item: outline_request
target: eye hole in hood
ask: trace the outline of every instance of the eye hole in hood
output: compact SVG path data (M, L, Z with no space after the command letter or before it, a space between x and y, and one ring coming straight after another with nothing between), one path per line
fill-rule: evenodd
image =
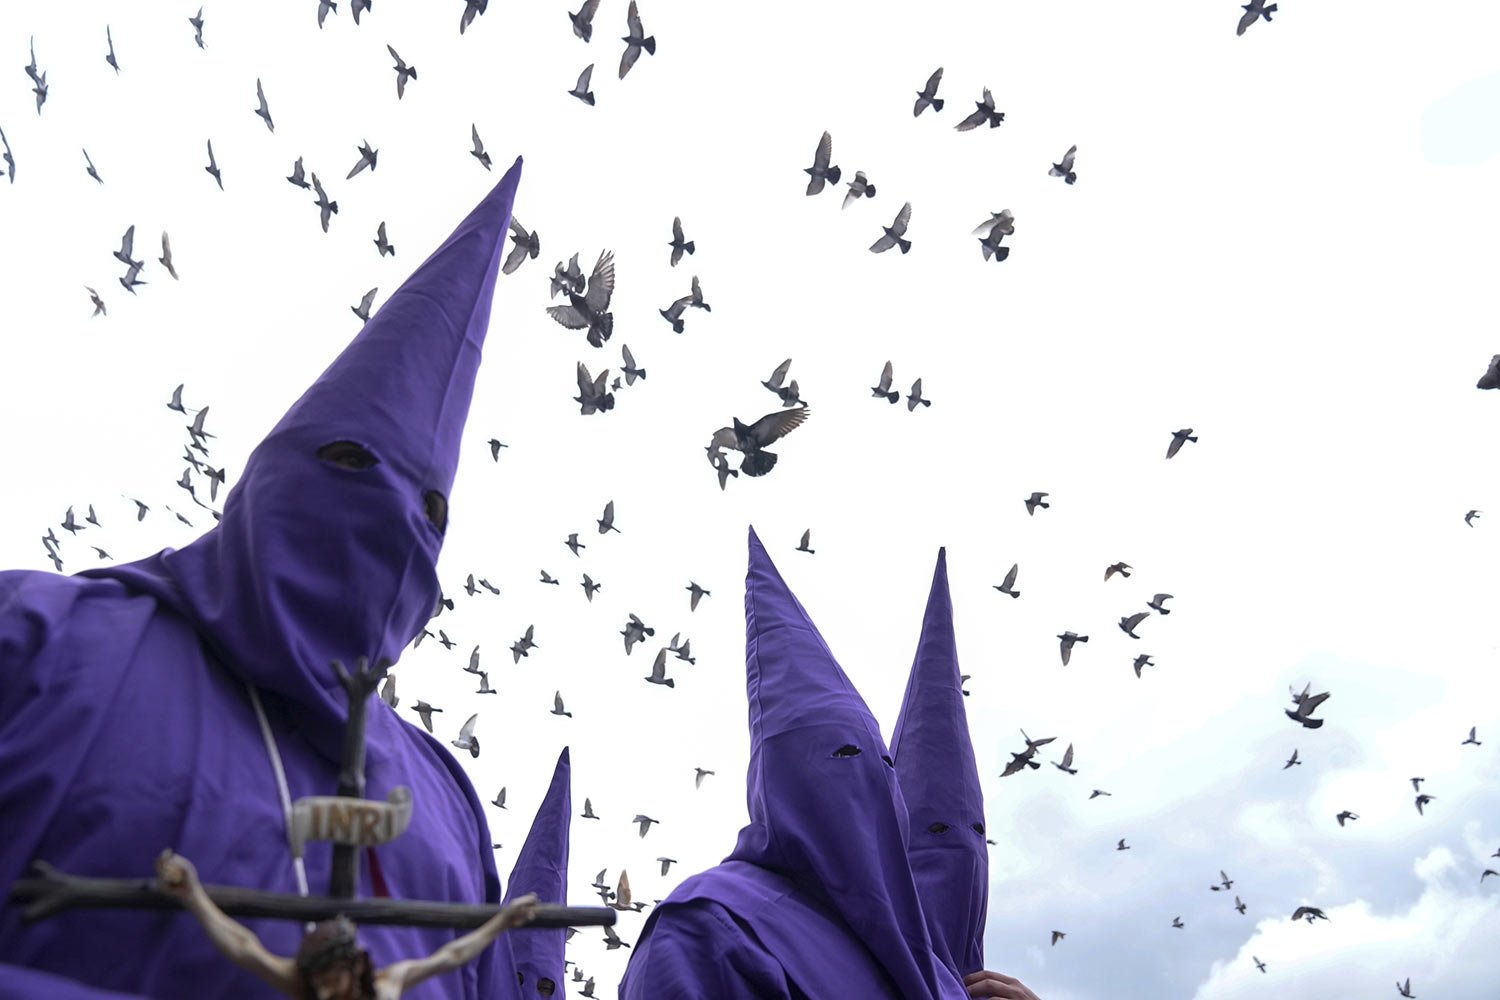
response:
M932 823L928 828L928 832L934 834L942 834L947 832L951 827L947 824L940 821Z
M378 464L378 460L369 450L352 441L342 440L323 445L316 453L316 457L330 464L357 471L368 469Z
M981 836L984 836L986 831L984 824L977 822L972 825L972 829Z
M424 495L424 511L428 519L437 529L441 533L445 532L448 513L447 502L443 494L434 490L429 490Z
M862 752L861 748L852 744L845 744L832 753L831 757L836 759L858 757Z

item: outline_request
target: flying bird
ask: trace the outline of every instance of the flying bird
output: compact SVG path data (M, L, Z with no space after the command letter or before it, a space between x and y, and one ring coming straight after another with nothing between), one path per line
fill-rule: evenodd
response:
M1126 843L1124 838L1120 838L1117 844L1116 851L1122 851L1131 849Z
M711 776L716 773L712 770L695 767L695 789L701 788L704 776Z
M1354 820L1358 820L1359 816L1348 810L1345 810L1338 813L1335 817L1340 827L1345 826L1346 821Z
M669 245L671 249L670 266L675 267L685 254L691 255L695 253L695 241L685 240L680 217L674 217L672 225L672 241Z
M602 588L602 584L597 583L593 581L589 574L585 573L582 578L581 585L584 590L587 600L591 603L593 594Z
M1073 169L1077 146L1073 144L1062 158L1061 162L1052 164L1049 172L1050 176L1063 178L1066 184L1073 185L1076 181L1076 173Z
M389 43L387 47L390 56L395 60L394 69L397 75L397 86L398 100L404 98L404 92L407 81L419 79L416 68L407 64Z
M580 404L580 414L586 416L598 412L606 412L613 409L616 401L614 395L607 388L609 373L608 369L603 370L596 378L592 377L586 365L581 361L576 364L576 381L580 394L572 399Z
M471 153L481 164L487 171L491 170L492 163L491 158L485 150L482 142L477 131L477 125L471 125L471 129L473 146Z
M351 0L350 8L355 24L358 25L361 12L371 10L373 5L373 0Z
M898 402L901 394L897 391L891 389L893 374L892 362L888 361L884 365L879 383L876 387L871 387L872 395L878 398L883 397L893 404Z
M1298 757L1298 750L1294 748L1291 757L1284 763L1283 770L1288 769L1293 766L1299 766L1303 763Z
M577 550L588 547L585 543L581 543L578 539L578 533L570 533L565 541L565 543L576 557L580 554Z
M1235 908L1241 915L1245 915L1247 907L1236 894L1235 899Z
M808 554L815 554L816 550L810 549L810 528L805 530L795 551L804 552Z
M16 168L12 151L4 135L3 130L0 130L0 146L3 146L4 152L0 156L5 161L7 175L10 183L14 184Z
M1149 654L1142 654L1134 658L1133 667L1135 674L1138 679L1142 676L1142 672L1143 668L1154 665L1152 658Z
M165 268L174 280L179 280L179 277L175 269L169 237L167 232L163 231L161 238L162 254L157 261Z
M1265 974L1266 971L1266 966L1264 962L1260 960L1256 956L1252 956L1253 961L1258 970Z
M378 224L377 237L372 241L375 245L380 256L395 256L395 246L388 241L386 227L386 223L382 221Z
M941 112L945 101L935 96L943 74L943 68L939 67L928 79L922 90L917 92L917 99L913 108L913 116L917 117L930 105L935 112Z
M107 315L105 304L97 292L91 287L85 286L87 292L89 293L94 309L92 316Z
M709 447L711 459L720 448L740 451L743 457L739 470L748 476L757 477L767 474L777 464L778 456L766 448L803 424L810 415L810 409L803 407L767 414L749 426L734 417L732 426L721 428L713 434Z
M336 13L337 9L336 3L332 0L319 0L319 4L317 14L317 22L320 29L322 29L326 15L331 11Z
M1163 615L1171 614L1171 609L1166 608L1163 603L1167 600L1172 599L1173 595L1164 593L1159 593L1154 595L1147 607Z
M700 600L704 596L711 596L711 592L701 587L694 582L691 582L686 588L690 593L690 612L696 610Z
M572 717L572 713L565 710L564 703L559 691L555 693L553 707L550 713L559 716ZM586 799L586 812L588 812L587 805Z
M412 710L420 716L424 726L429 733L433 732L432 721L431 717L434 712L443 712L443 709L433 707L424 700L419 700Z
M603 535L610 531L614 531L619 534L619 530L614 523L615 518L614 501L607 502L603 510L602 517L596 521L598 528L599 534Z
M1120 629L1132 638L1137 639L1141 638L1134 631L1140 624L1150 616L1150 612L1146 611L1123 617L1118 622Z
M623 364L621 369L627 386L632 385L638 379L645 379L647 374L645 369L638 367L635 359L628 346L622 344L622 354Z
M1065 938L1066 933L1061 931L1053 930L1051 932L1051 945L1054 946L1061 940Z
M468 750L473 758L477 758L480 753L480 746L478 738L474 734L474 728L477 721L477 712L462 725L458 738L450 741L451 745L462 750Z
M195 42L200 49L204 49L203 30L204 25L203 8L200 7L198 13L194 16L189 18L189 22L195 28Z
M618 76L622 81L638 59L643 49L648 53L654 55L656 48L655 36L646 36L639 16L636 0L631 0L627 14L627 25L629 34L620 39L626 43L626 48L621 58Z
M846 209L849 205L863 197L872 198L876 196L876 187L869 183L865 173L857 170L854 179L848 182L849 191L845 195L841 208Z
M472 24L476 16L484 14L487 10L488 0L465 0L465 9L461 16L459 29L462 36L466 30Z
M1415 994L1411 993L1410 980L1408 976L1404 982L1397 982L1396 987L1400 996L1407 998L1413 998Z
M106 34L108 46L108 52L105 58L107 63L115 70L117 75L120 71L112 41L112 36L109 25L106 25Z
M592 62L582 70L573 89L567 92L589 106L595 106L595 96L589 88L594 65Z
M1436 799L1435 797L1425 793L1416 796L1415 801L1416 808L1420 815L1424 815L1423 809L1425 805Z
M1310 718L1312 714L1331 694L1326 692L1315 695L1310 694L1310 682L1301 694L1293 693L1293 699L1296 706L1295 710L1284 710L1287 717L1310 729L1320 728L1326 720Z
M1193 436L1192 427L1174 431L1165 458L1170 459L1176 455L1186 441L1197 442L1199 437Z
M892 224L883 228L883 235L870 246L869 250L874 253L882 253L898 245L902 254L906 254L911 249L911 241L904 238L911 217L911 202L906 202L898 212Z
M568 14L572 27L573 34L585 42L590 42L592 35L592 21L596 14L601 0L585 0L578 12Z
M294 164L293 173L286 178L290 183L303 189L308 189L312 186L307 182L304 170L302 157L298 157Z
M558 323L568 329L587 331L586 339L594 347L602 347L613 333L613 316L609 309L615 285L614 260L612 251L603 251L588 279L586 292L582 295L568 291L569 304L564 306L548 306L546 312Z
M1329 920L1326 914L1320 908L1305 906L1299 906L1294 911L1291 917L1292 920L1304 919L1310 924L1317 919Z
M1171 925L1173 928L1182 929L1185 927L1180 917L1173 917Z
M360 158L346 176L346 180L350 179L367 168L373 171L377 165L378 151L370 146L367 141L363 141L359 147Z
M1069 774L1076 774L1077 770L1072 765L1074 754L1073 746L1070 742L1065 751L1061 762L1052 762L1053 766Z
M831 164L831 156L832 142L830 133L825 130L816 149L813 166L803 169L810 177L806 191L807 196L815 195L823 191L826 183L837 184L841 177L840 167Z
M808 405L801 400L798 386L795 378L786 384L786 379L793 359L787 358L774 369L769 379L761 381L762 386L777 395L785 408L799 404L804 406Z
M1272 19L1271 15L1277 11L1278 7L1277 3L1266 4L1265 0L1251 0L1248 4L1241 6L1245 12L1240 19L1237 26L1236 35L1241 37L1249 27L1261 17L1269 24Z
M1050 493L1040 492L1034 492L1024 501L1030 516L1034 516L1035 508L1040 507L1043 509L1049 509L1051 505L1043 501Z
M908 411L914 411L918 404L928 407L931 407L931 401L922 396L922 379L919 378L915 380L907 397Z
M1483 511L1477 510L1470 510L1464 515L1465 524L1472 528L1472 524L1473 520L1481 515Z
M1000 585L994 585L994 589L1015 598L1019 598L1020 592L1014 589L1014 586L1018 571L1018 563L1015 563L1008 571Z
M670 687L675 687L675 679L666 677L665 671L666 657L668 650L664 647L659 652L653 664L650 675L644 678L650 683ZM628 635L627 645L630 641ZM644 829L641 835L644 836Z
M86 163L86 173L100 184L102 185L103 182L85 148L82 150Z
M1069 664L1074 645L1079 642L1088 642L1090 638L1086 635L1080 635L1070 631L1066 631L1056 637L1060 640L1061 663L1065 666Z
M393 710L398 707L399 702L399 698L396 692L396 676L393 674L388 674L381 689L380 695L383 702L387 704Z
M502 787L491 804L495 805L498 808L505 809L506 795L507 791L505 787Z
M261 117L265 123L269 131L274 132L274 125L262 87L261 80L257 77L256 87L256 91L258 103L258 107L255 112L257 116Z
M955 130L962 131L968 131L987 123L991 129L997 127L1004 121L1005 114L997 111L993 97L989 88L983 88L983 100L975 102L977 109L955 126Z
M1132 575L1130 571L1133 567L1126 563L1122 562L1117 562L1107 566L1104 575L1105 582L1109 581L1113 575L1118 574L1124 578L1128 578Z
M1476 737L1476 731L1477 727L1471 727L1468 734L1468 737L1462 741L1461 745L1473 745L1478 746L1482 745L1481 741L1478 741Z
M214 178L221 191L223 190L222 177L213 152L211 140L207 140L207 148L209 163L204 169L208 173Z
M510 236L513 246L502 265L502 273L510 274L517 270L528 257L535 259L540 253L539 233L528 232L513 215L510 221Z
M358 306L351 306L351 311L363 321L368 321L370 317L370 310L379 287L368 289L362 298Z

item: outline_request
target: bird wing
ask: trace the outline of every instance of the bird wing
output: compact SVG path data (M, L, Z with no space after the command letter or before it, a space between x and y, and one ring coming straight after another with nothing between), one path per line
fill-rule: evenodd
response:
M896 245L896 239L888 234L884 234L869 246L869 250L874 253L879 253L884 252Z
M396 61L396 70L403 70L407 68L404 61L392 46L388 44L387 49L392 58Z
M788 372L793 359L789 358L777 366L768 380L768 384L773 387L781 387Z
M466 742L471 740L477 717L477 712L469 718L461 728L460 732L459 739Z
M564 327L570 329L584 329L589 325L586 317L571 305L564 306L552 306L546 307L547 314Z
M643 27L638 14L638 9L635 0L631 0L627 13L627 26L632 37L637 38L642 38L644 34ZM597 6L598 0L590 0Z
M580 74L574 89L580 94L587 93L590 82L594 64L590 63Z
M133 242L135 226L131 225L126 231L122 238L121 249L121 255L127 258L133 257Z
M1068 768L1072 766L1074 751L1073 745L1070 743L1064 753L1062 762L1063 768Z
M559 692L555 692L554 701L554 710L560 712L564 710L564 704Z
M1012 566L1005 576L1003 583L1004 588L1011 589L1015 583L1018 572L1018 563Z
M757 446L764 448L799 427L807 418L810 412L808 408L804 407L790 410L783 410L763 416L748 428L748 436Z
M907 229L911 215L911 203L906 201L898 213L891 229L899 235L904 235Z
M954 130L961 131L968 131L977 127L987 119L987 114L985 110L981 109L977 109L956 125Z
M586 398L592 394L593 379L584 363L580 361L577 364L577 370L576 374L580 395ZM556 307L559 308L568 308L566 307Z
M681 243L684 241L684 236L682 226L680 221L680 217L674 217L672 228L674 242Z
M800 547L807 548L810 543L810 528L805 530L800 539Z
M665 664L667 651L664 647L658 654L653 664L651 676L653 680L662 680L665 676Z
M596 14L601 0L587 0L582 4L579 14L579 20L580 24L589 24Z
M622 355L626 368L635 368L636 364L635 360L628 346L622 344Z
M943 68L939 67L936 71L932 73L923 89L923 95L930 99L935 96L937 88L943 76Z
M893 367L891 361L887 361L884 365L878 388L882 393L889 392L893 377Z
M814 169L826 171L831 161L831 133L824 131L815 152Z
M1330 695L1329 691L1310 696L1300 701L1299 706L1300 714L1309 715L1317 709Z
M510 274L517 270L527 257L529 252L529 246L524 242L517 242L508 254L501 268L503 274Z
M588 280L588 286L584 301L595 313L602 313L607 309L614 290L615 280L613 255L611 251L603 251Z
M622 55L618 72L618 78L623 80L638 59L642 51L642 47L634 41L627 41L627 46Z
M484 156L484 147L477 131L477 125L471 125L471 130L473 146L473 154L477 156Z

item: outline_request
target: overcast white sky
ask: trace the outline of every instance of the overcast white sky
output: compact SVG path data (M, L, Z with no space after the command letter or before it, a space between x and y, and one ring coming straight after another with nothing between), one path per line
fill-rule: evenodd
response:
M541 234L542 255L500 282L439 572L458 609L437 620L458 646L425 643L397 665L402 706L432 701L445 740L476 710L484 755L466 763L483 798L507 786L509 810L490 810L502 873L513 861L560 745L572 744L575 805L590 797L601 820L574 822L571 899L587 903L594 873L628 868L638 898L652 899L727 853L744 816L743 582L746 523L753 523L888 732L895 719L938 545L948 545L956 622L993 838L988 960L1047 999L1379 996L1408 975L1418 996L1489 999L1500 976L1500 880L1477 878L1500 841L1500 645L1493 636L1500 473L1493 456L1499 395L1473 388L1492 353L1500 105L1494 4L1443 1L1384 15L1355 0L1293 1L1237 38L1238 4L1209 0L811 5L640 0L659 51L616 80L627 3L604 0L590 45L571 36L564 2L498 2L460 38L458 1L379 0L356 28L344 5L318 30L315 1L205 5L204 50L186 21L197 5L9 0L0 18L0 122L18 162L15 185L0 183L0 466L4 471L0 566L51 569L37 537L55 527L68 573L96 564L95 543L123 562L195 538L212 520L177 488L184 420L162 406L179 382L189 406L212 405L213 459L234 481L248 451L359 327L348 308L375 285L377 308L519 154L527 160L515 217ZM719 490L700 450L717 427L776 408L760 382L788 355L813 417L779 445L775 472ZM577 251L586 266L605 248L617 254L614 340L598 351L545 315L550 266ZM573 365L617 368L624 343L648 372L606 415L578 415ZM840 211L842 188L808 199L803 173L825 128L846 177L864 169L879 195ZM998 780L1019 730L1076 744L1076 777L1048 768ZM609 995L626 958L586 931L568 951ZM1009 261L984 263L969 229L1003 207L1017 219ZM934 405L912 413L869 396L887 358L904 393L918 375ZM299 155L341 206L325 236L310 196L283 180ZM681 630L699 662L673 662L675 690L644 684L656 648ZM1285 719L1288 684L1332 691L1317 733ZM698 276L713 313L692 310L680 337L657 315ZM133 223L146 286L127 295L111 253ZM987 85L1008 117L998 130L953 131ZM865 250L909 199L911 254ZM1114 624L1160 590L1177 597L1131 641ZM913 94L940 64L945 111L911 118ZM23 69L30 35L52 91L39 116ZM476 643L500 696L480 699L463 667ZM658 631L627 659L618 632L633 611ZM672 216L680 215L698 254L667 266ZM57 524L92 502L103 524L69 539ZM420 73L398 102L387 43ZM1054 636L1067 628L1093 636L1063 669ZM515 667L506 649L532 623L539 648ZM377 169L345 180L365 139L381 151ZM1286 919L1298 904L1321 905L1332 919L1309 927ZM591 61L596 108L566 95ZM467 154L472 123L496 163L488 174ZM1077 143L1075 187L1046 168ZM599 538L593 521L612 498L621 533ZM1164 462L1170 432L1183 426L1202 438ZM1249 911L1207 889L1224 868ZM259 76L277 126L273 135L253 113ZM154 263L169 230L181 281ZM990 589L1019 561L1019 601ZM1412 774L1436 797L1423 818L1413 809ZM382 219L398 255L381 259L371 242ZM222 193L203 170L210 138L224 177ZM629 820L639 811L661 820L643 841ZM1036 489L1053 504L1029 518L1021 500ZM590 605L577 584L584 571L605 585ZM93 319L85 284L101 292L110 314ZM470 571L503 589L465 596ZM1123 559L1135 575L1102 582L1104 566ZM689 614L690 579L714 592ZM574 530L590 546L576 559L561 543ZM1141 681L1129 669L1139 651L1156 659ZM103 62L108 22L122 72ZM155 506L140 525L124 493ZM574 718L546 714L559 688ZM816 555L793 551L807 527ZM718 772L695 791L694 766ZM1458 746L1473 724L1484 746Z

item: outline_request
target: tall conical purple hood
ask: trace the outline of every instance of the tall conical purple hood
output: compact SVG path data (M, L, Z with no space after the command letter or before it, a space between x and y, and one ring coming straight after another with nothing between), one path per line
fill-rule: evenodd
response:
M908 853L935 951L961 976L983 969L983 937L988 897L988 856L985 838L983 798L965 711L953 626L945 550L940 549L915 658L891 744L898 778L910 817L911 835Z
M221 523L181 551L167 550L139 562L90 572L147 592L185 616L230 670L286 704L304 734L328 756L338 758L346 701L328 665L334 659L397 657L433 612L440 594L435 568L446 524L446 507L488 324L494 287L522 165L519 158L507 174L432 255L414 272L255 449L226 500ZM390 714L371 713L371 727L397 724ZM370 754L377 755L382 742L372 728Z
M570 752L566 746L559 755L551 782L512 870L504 902L533 891L543 903L566 903L571 821ZM564 956L565 928L553 930L532 930L508 935L523 998L561 996L565 973Z
M827 902L880 965L899 995L910 1000L963 994L961 988L933 952L907 856L908 818L892 763L876 721L751 529L746 590L746 662L751 748L747 787L749 820L728 860L745 862L777 872Z

